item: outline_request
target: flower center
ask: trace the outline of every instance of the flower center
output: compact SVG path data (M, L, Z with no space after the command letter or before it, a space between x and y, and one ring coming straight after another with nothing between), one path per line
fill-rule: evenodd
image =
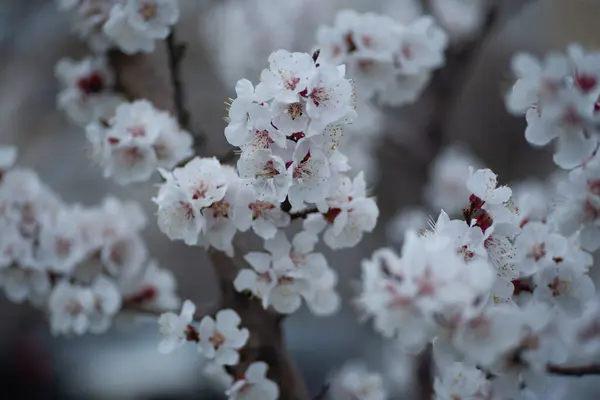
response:
M90 75L82 78L77 81L77 85L79 89L87 95L96 93L100 93L104 88L104 80L102 76L98 73L94 73Z
M224 344L226 339L224 335L218 331L215 331L214 333L209 340L212 345L214 346L215 350L217 350Z
M330 96L328 92L323 87L319 87L314 89L313 90L309 96L313 101L313 103L317 106L319 106L321 102L325 101L330 99Z
M223 217L227 219L230 206L230 204L224 200L219 200L221 201L215 202L209 207L213 210L213 216L214 218Z
M587 93L594 89L597 83L596 77L592 75L587 75L584 73L579 72L575 74L575 83L580 90Z
M572 288L572 283L569 281L559 279L561 278L555 277L553 281L547 285L548 287L551 291L553 296L556 297L561 295L570 293L570 292Z
M274 142L271 138L267 130L256 130L252 144L256 147L265 149L269 149Z
M268 160L263 166L262 170L257 171L256 174L256 178L260 178L267 179L277 175L279 175L279 171L275 168L274 162L272 160Z
M288 105L286 111L290 116L292 120L294 120L298 117L303 115L303 105L300 103L293 103Z
M139 10L140 15L144 18L144 20L148 21L156 18L158 13L158 7L156 3L154 2L146 2L141 5L141 6Z
M537 262L541 259L545 257L546 253L545 247L545 243L536 243L529 254L529 257L533 258Z
M295 90L297 86L300 81L300 77L295 77L284 73L284 72L280 71L280 74L283 80L284 87L287 89L291 90Z
M253 214L253 219L256 219L260 217L267 211L271 210L275 208L275 205L269 202L258 200L256 202L252 203L249 204L249 207Z

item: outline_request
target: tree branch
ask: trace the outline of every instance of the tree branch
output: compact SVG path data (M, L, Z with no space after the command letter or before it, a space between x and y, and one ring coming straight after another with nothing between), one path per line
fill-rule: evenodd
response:
M422 400L429 400L433 398L434 391L433 389L434 379L432 346L430 345L418 356L417 363L417 369L416 373L417 385L417 399Z
M590 375L600 375L600 365L595 364L582 366L567 366L553 365L551 364L547 366L546 370L549 374L567 376L575 376L580 377Z
M316 207L312 207L305 210L294 213L289 213L291 220L301 219L305 219L308 215L312 214L319 213L318 209Z
M166 45L168 60L170 78L173 92L173 102L177 118L182 128L189 130L190 126L190 114L185 105L183 84L181 78L181 61L183 60L185 53L185 45L181 43L177 43L175 30L174 27L165 41ZM201 135L198 135L198 139L202 141L205 139Z

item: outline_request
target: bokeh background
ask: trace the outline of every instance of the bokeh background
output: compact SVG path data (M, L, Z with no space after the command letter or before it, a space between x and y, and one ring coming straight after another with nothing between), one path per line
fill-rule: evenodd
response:
M367 129L363 138L371 155L357 154L357 161L369 167L369 185L381 209L379 227L356 248L335 253L322 249L340 276L339 288L344 300L342 311L334 317L320 319L303 309L285 321L287 343L312 392L317 392L331 371L352 359L363 359L372 369L383 370L390 386L399 386L411 375L404 356L378 338L368 323L360 324L352 300L360 274L360 260L387 243L386 222L404 208L420 204L431 161L443 144L463 142L506 183L530 176L542 177L554 169L549 152L529 147L524 140L524 120L510 116L504 109L503 96L511 82L509 59L516 51L528 51L538 54L562 49L571 42L600 47L600 3L592 0L492 0L498 8L495 26L467 57L458 58L449 74L440 74L416 104L396 109L378 108L376 136ZM47 324L35 310L0 299L0 379L3 398L107 399L216 399L200 375L200 359L192 349L164 356L156 352L157 330L154 320L119 321L107 335L67 339L50 337ZM0 0L0 143L19 146L19 165L34 167L45 181L68 201L90 205L98 203L107 193L141 202L150 217L156 211L150 200L156 189L149 183L123 187L103 179L100 172L88 162L85 134L56 110L57 82L52 71L55 63L63 56L79 58L88 50L71 32L67 18L57 10L53 0ZM272 50L311 51L315 29L322 24L331 24L336 11L345 8L381 12L407 22L419 13L420 2L409 0L181 0L182 18L177 28L179 37L189 45L182 69L193 129L205 131L209 138L202 155L223 154L229 149L223 135L224 100L233 95L235 81L240 78L256 79ZM171 242L151 223L143 234L154 258L172 269L179 282L180 295L201 306L216 302L218 294L214 273L202 250ZM164 47L160 46L153 55L133 58L124 75L139 93L146 93L159 107L170 108L170 101ZM595 399L587 389L596 379L579 380L573 399Z

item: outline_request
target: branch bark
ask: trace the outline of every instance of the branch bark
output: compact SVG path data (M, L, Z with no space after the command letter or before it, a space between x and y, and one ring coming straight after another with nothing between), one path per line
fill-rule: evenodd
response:
M418 356L417 363L416 380L417 378L417 399L422 400L429 400L433 398L434 390L433 391L434 378L432 346L430 345Z
M580 377L590 375L600 375L600 365L595 364L582 366L567 366L555 365L549 364L546 369L549 374L567 376L575 376Z
M305 219L308 215L312 214L319 213L318 209L316 207L314 208L309 208L305 210L294 213L290 213L291 220L301 219Z
M181 63L185 55L185 45L177 42L175 29L173 29L165 41L167 50L170 77L173 90L173 102L177 117L178 120L182 128L189 130L190 114L185 105L184 96L185 96L181 76Z

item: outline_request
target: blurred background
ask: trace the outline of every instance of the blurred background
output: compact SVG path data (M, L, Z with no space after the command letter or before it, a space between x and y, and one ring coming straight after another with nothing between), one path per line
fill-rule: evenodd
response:
M497 10L492 28L483 36L479 27L485 24L486 12L474 21L471 34L462 38L461 27L446 21L458 36L450 51L456 55L448 72L438 74L416 104L400 108L384 108L373 105L353 139L357 169L366 168L369 187L378 200L381 213L379 227L355 248L335 253L322 249L339 275L344 308L336 316L322 319L313 316L304 308L285 321L287 344L313 394L317 392L331 372L349 360L362 359L373 369L384 371L390 387L399 386L410 376L409 360L375 334L369 323L361 324L352 302L360 272L360 260L387 243L386 222L403 209L421 204L429 167L436 153L447 144L461 142L507 183L533 176L543 177L554 169L549 152L529 147L524 139L525 120L510 116L505 110L503 97L512 82L509 59L517 50L538 54L562 49L571 42L600 47L600 4L591 0L494 0L489 3ZM5 398L83 399L92 398L129 399L219 399L220 387L213 394L199 373L200 361L194 351L182 351L163 357L156 350L158 332L154 320L121 321L106 335L67 339L50 337L48 325L35 310L0 299L0 380ZM47 183L67 201L93 205L109 193L141 202L150 217L156 210L150 200L156 189L148 183L122 187L104 179L88 160L84 132L56 110L57 83L52 68L61 57L81 58L88 50L72 33L66 15L58 11L53 0L0 0L0 143L19 146L19 165L33 167ZM187 99L192 116L192 129L202 130L210 136L202 155L223 154L229 149L223 134L224 100L233 95L235 82L243 76L255 81L271 52L282 47L291 51L310 51L315 43L314 32L319 25L332 23L336 12L345 8L384 13L407 23L421 13L421 2L413 0L181 0L182 18L177 27L179 37L189 45L182 67ZM200 305L213 303L218 295L215 277L203 250L168 241L151 222L144 235L153 257L172 270L179 282L180 295ZM125 73L135 77L134 89L146 94L159 107L170 108L164 48L160 45L154 54L134 58ZM585 399L585 381L579 380L580 398ZM476 0L440 0L450 2L467 2Z

